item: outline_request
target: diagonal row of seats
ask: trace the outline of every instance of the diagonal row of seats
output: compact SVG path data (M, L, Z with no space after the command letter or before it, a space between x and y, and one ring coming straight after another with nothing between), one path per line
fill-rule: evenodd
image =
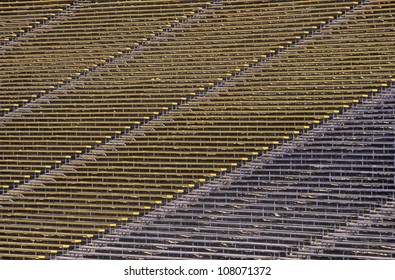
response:
M1 118L0 134L6 135L0 140L1 157L0 162L1 173L0 184L5 188L11 188L71 159L100 144L156 116L177 106L197 94L204 92L210 87L235 73L239 72L266 56L281 49L299 39L327 21L351 7L346 5L354 2L320 0L312 2L264 2L256 4L252 10L248 1L225 1L211 5L175 28L161 34L154 39L90 72L35 100ZM76 55L70 50L64 54L74 60ZM36 78L43 81L46 74L40 73ZM59 39L64 35L58 29ZM9 74L19 79L21 75ZM21 87L21 82L11 85ZM67 67L74 64L67 60ZM57 28L63 28L63 24L59 24ZM56 71L60 76L65 73ZM34 86L40 84L34 81ZM86 45L78 45L82 48Z
M213 259L275 259L279 258L370 259L394 258L393 244L394 240L393 229L395 185L394 147L395 133L395 90L391 89L376 96L298 137L240 168L176 200L125 226L59 258L142 259L196 258Z
M395 25L390 16L395 8L395 3L370 1L328 25L302 42L233 76L179 107L152 120L68 163L24 184L2 196L1 213L7 222L1 232L8 241L19 242L20 246L2 248L3 256L12 258L17 251L24 252L27 258L49 255L53 252L34 251L35 246L72 246L72 241L81 241L133 217L140 212L145 212L209 178L235 167L243 161L258 155L261 151L294 135L378 90L391 80L393 70L392 55L393 49L391 39L383 41L383 37L391 38L391 28ZM198 56L188 39L186 30L173 42L177 52L170 56L181 62L186 58L178 53L183 45L190 50L188 65L196 65L198 60L207 68L205 72L217 78L214 60L208 55ZM167 79L164 73L147 75L152 83L165 87L174 84L183 86L182 80L189 78L200 79L201 71L193 76L185 74L181 80ZM130 61L145 62L139 65L143 73L151 63L164 67L158 60L149 56L154 47L137 61L132 55ZM72 131L58 131L53 135L58 144L63 134L65 139L73 139ZM121 117L139 109L128 110L121 105L112 116ZM224 58L237 50L220 55L225 64L235 68L237 61ZM243 52L257 43L247 45L244 40L240 46ZM364 54L374 48L368 64ZM37 225L37 231L26 231L32 224ZM222 5L215 5L212 9L227 10ZM233 9L229 8L228 18L234 18ZM147 43L148 47L159 41L162 37ZM108 111L102 108L104 114L115 110L110 105ZM278 6L278 13L282 14L285 6ZM107 86L107 81L96 83L102 87ZM365 31L358 27L362 21L366 27ZM159 57L166 59L167 55L161 52ZM88 108L87 116L95 116ZM213 52L219 48L209 45ZM295 60L294 64L289 63L290 57ZM241 5L235 11L240 14ZM116 90L117 84L109 85ZM150 90L143 93L149 97ZM157 47L169 45L164 43ZM320 4L317 11L323 8ZM62 106L55 109L61 111Z
M156 0L138 1L133 0L115 1L108 1L95 0L91 1L78 1L69 9L47 23L22 36L6 45L0 50L2 57L0 64L0 77L2 82L0 90L0 114L5 114L40 96L68 83L82 74L130 50L135 46L145 41L189 16L202 9L211 2L199 0L195 1Z
M23 34L39 25L40 25L55 17L73 4L74 1L70 0L48 0L46 1L0 1L0 47L20 34Z

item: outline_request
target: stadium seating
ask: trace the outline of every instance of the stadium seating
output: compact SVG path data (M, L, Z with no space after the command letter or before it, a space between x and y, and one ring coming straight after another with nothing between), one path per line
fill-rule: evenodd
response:
M2 112L12 111L20 106L73 80L113 58L131 50L138 44L145 41L201 9L211 2L203 1L131 1L78 1L69 9L45 24L35 29L4 46L2 51L1 70L2 87L0 93L0 104Z
M382 159L381 186L391 185L393 170L383 171L391 162L391 157L377 155L373 144L360 153L348 153L342 129L346 116L357 120L356 110L344 111L355 106L368 107L371 96L386 90L394 80L393 14L395 6L391 1L280 1L227 0L217 1L76 1L63 12L47 22L1 46L3 58L0 62L0 102L4 114L0 119L0 183L4 190L0 198L0 258L48 259L79 247L64 257L113 258L173 257L222 258L311 258L322 237L340 223L345 229L356 218L385 203L393 194L388 188L375 192L375 183L363 178L347 182L349 186L370 184L362 199L350 200L347 186L321 198L306 185L320 184L331 188L332 180L325 171L315 175L303 162L310 157L326 155L332 159L361 159L357 168L370 168L373 160ZM336 113L341 120L332 127L340 150L332 143L314 145L306 139L319 138L315 133ZM233 170L262 155L278 164L258 163L266 172L256 171L255 160L240 169L250 175L251 184L246 186L235 180ZM311 150L286 152L300 133L305 147L312 144ZM181 230L196 229L195 220L201 220L204 230L197 230L192 240L185 241ZM189 209L182 199L196 187L199 201ZM370 137L363 128L351 133L359 137L353 152ZM385 120L374 117L374 126L379 121L383 127L376 133L392 139ZM156 209L175 214L150 225ZM92 244L106 247L101 251L94 247L81 245L103 236L116 242L110 245L100 239ZM128 235L146 219L149 225L134 239ZM347 180L350 170L333 170L340 182ZM150 237L163 231L164 238L151 246ZM287 169L300 164L302 168L292 175ZM209 242L212 238L224 241L224 245ZM258 215L264 225L256 224ZM287 186L288 181L302 184ZM237 222L241 228L230 229ZM113 230L127 224L121 231ZM207 181L220 183L206 185Z
M177 258L230 259L279 259L303 258L342 259L373 259L394 258L393 242L394 200L395 196L394 183L394 147L395 131L391 128L395 122L395 89L376 96L300 136L221 178L205 185L132 223L59 258L145 259Z
M393 200L371 212L362 216L357 220L337 229L333 233L326 235L323 239L313 243L313 244L304 248L303 252L298 254L306 258L337 259L374 259L381 260L387 258L394 259L394 238L393 234L394 216L394 211L395 205Z
M4 126L0 128L0 133L7 135L0 143L3 153L0 164L7 167L0 183L11 188L78 156L83 153L156 116L179 105L195 95L205 91L214 84L222 81L270 54L297 40L306 33L310 32L343 11L349 9L354 2L334 1L315 1L316 7L312 6L311 2L302 2L298 5L279 5L264 2L260 4L262 9L251 9L244 1L223 1L222 5L212 5L174 28L161 34L130 52L87 73L15 110L2 119ZM26 51L26 44L34 43L34 49L47 46L48 42L41 44L44 35L51 30L51 34L56 31L59 37L49 37L55 46L64 40L65 33L60 31L68 26L74 30L71 20L65 20L39 31L33 42L27 38L21 44L22 52ZM54 47L57 63L62 67L71 67L75 70L73 61L80 55ZM40 71L38 76L32 80L35 88L39 83L54 87L47 79L47 75L64 75L67 71L63 68L57 70L45 68L44 73ZM86 18L87 9L94 3L86 3L68 16L80 20L79 12ZM21 83L13 80L8 83L17 89L17 98L21 97ZM116 34L117 38L122 36L123 44L131 44L135 41L122 34ZM111 11L118 13L118 9L108 4L104 18ZM86 45L90 46L89 40L82 44L76 46L86 52ZM61 57L57 56L58 51L66 55L65 62L60 63ZM255 24L258 18L268 19L259 25ZM143 26L147 26L148 15L144 14ZM145 8L150 2L139 3L138 7ZM5 95L9 98L11 89L6 87ZM301 13L307 9L312 9L313 14ZM10 55L13 60L17 55L14 49ZM94 7L95 12L98 5L103 5L107 2L98 2ZM22 62L12 60L13 65L19 62L25 72ZM38 71L38 65L34 65L33 73ZM13 78L20 79L20 75L11 74ZM72 49L71 45L64 44L64 48ZM163 6L157 5L159 15ZM180 13L187 13L183 5ZM31 63L31 59L22 58L27 63ZM225 24L215 25L220 19ZM19 163L14 169L10 163ZM15 149L8 149L11 142ZM208 33L203 40L202 33ZM86 64L87 56L81 62ZM98 44L106 44L101 39ZM191 6L188 0L184 5ZM136 28L137 35L142 33ZM48 59L55 59L52 54ZM224 34L222 38L217 34ZM136 20L142 20L140 16Z
M49 0L45 1L1 1L0 4L1 19L0 26L0 50L3 45L17 37L22 35L48 21L64 12L72 5L73 1L71 0Z

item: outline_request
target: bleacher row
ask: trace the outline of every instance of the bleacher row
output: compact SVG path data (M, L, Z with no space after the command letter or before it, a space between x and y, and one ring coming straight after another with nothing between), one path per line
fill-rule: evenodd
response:
M5 115L0 118L0 182L4 190L0 198L0 258L48 258L78 246L146 213L219 176L287 141L387 87L393 80L393 14L395 6L393 1L265 1L74 1L71 7L46 23L2 46L0 101Z
M379 259L395 257L394 206L395 140L395 88L376 96L298 137L219 179L205 185L131 223L58 258L63 259L77 258L96 259L164 259L191 258L214 259L290 259L295 258L328 259Z

